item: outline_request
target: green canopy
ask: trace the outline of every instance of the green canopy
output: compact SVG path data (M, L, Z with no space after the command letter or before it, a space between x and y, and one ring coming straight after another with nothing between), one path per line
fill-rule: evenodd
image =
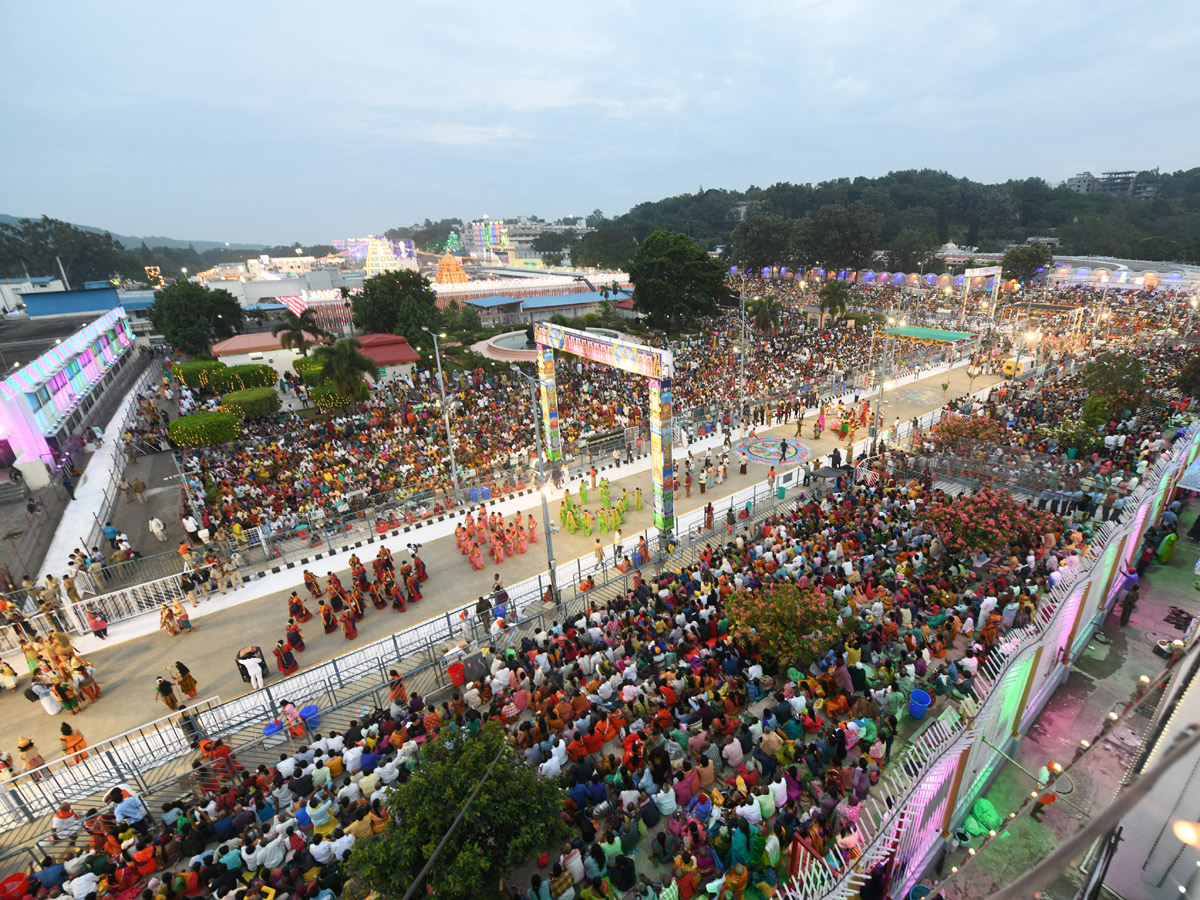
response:
M892 337L952 343L970 339L976 337L975 333L951 331L930 328L910 326L903 326L887 330L887 335Z

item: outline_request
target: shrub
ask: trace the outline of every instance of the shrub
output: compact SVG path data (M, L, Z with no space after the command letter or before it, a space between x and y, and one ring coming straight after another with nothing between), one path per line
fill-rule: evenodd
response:
M169 428L169 437L177 446L184 447L204 446L226 442L238 438L241 428L237 415L231 412L201 412L179 418L171 422Z
M949 498L933 503L917 517L919 521L931 522L949 552L960 556L980 548L994 556L1005 553L1008 547L1036 546L1046 533L1062 531L1062 520L1051 513L1018 501L1005 489L999 491L985 489L974 495Z
M230 392L222 396L221 410L235 413L240 418L259 418L278 411L281 405L280 397L275 389L270 387L260 387Z
M324 364L320 359L310 357L301 357L293 362L293 366L301 377L302 383L312 386L321 384L325 381Z
M172 375L188 387L195 388L208 386L213 373L219 370L224 370L228 368L225 363L217 361L193 361L173 366Z
M804 666L822 657L835 638L840 615L837 602L830 596L786 582L750 591L735 591L728 597L726 609L734 635L757 645L762 652L774 658L784 667L798 662Z
M256 364L233 366L210 374L209 383L213 390L222 394L233 391L240 391L248 388L273 387L279 377L270 365Z
M332 383L327 383L314 388L311 393L313 403L315 407L325 412L338 411L346 408L348 404L347 399ZM366 401L369 396L369 390L365 381L359 383L354 400L359 401Z

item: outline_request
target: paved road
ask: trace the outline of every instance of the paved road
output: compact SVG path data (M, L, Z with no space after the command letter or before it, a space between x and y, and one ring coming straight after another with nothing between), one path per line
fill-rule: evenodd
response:
M176 659L186 663L199 682L199 698L218 694L227 700L246 691L233 658L238 649L252 643L268 649L282 638L287 616L285 599L290 587L206 615L203 601L195 617L196 633L170 637L164 632L155 632L87 653L97 670L104 697L71 721L92 743L116 735L166 713L166 708L154 701L154 682ZM526 553L474 572L449 537L426 542L421 552L430 572L424 599L403 613L369 607L354 645L372 641L459 606L490 590L494 570L510 585L546 570L545 544L541 540L541 510L532 497L525 513L532 512L539 525L539 542ZM60 724L67 716L47 717L38 704L27 702L19 691L1 699L7 724L0 748L14 753L18 734L32 738L48 759L55 758ZM963 395L969 383L961 368L948 376L936 375L897 391L884 408L885 425L898 415L902 422L941 406L941 381L950 381L949 398ZM711 499L719 510L719 499L765 479L766 467L751 465L746 476L740 476L733 465L729 481L703 497L695 487L689 500L681 494L676 506L679 513L699 508ZM314 619L303 628L308 648L297 656L302 666L309 666L347 651L352 645L338 633L325 635ZM582 556L589 563L595 538L561 532L554 537L558 563ZM631 466L608 473L616 493L640 485L648 498L651 478L646 470L623 475ZM651 526L652 511L649 501L641 512L631 511L624 530L627 535ZM820 456L831 452L836 443L827 434L813 442L808 416L804 441ZM792 436L794 422L769 430L770 435ZM981 375L972 386L979 391L1000 379ZM398 538L387 543L398 557L406 542ZM559 502L551 504L552 521L558 522ZM374 545L362 555L364 560L375 553ZM322 576L327 571L318 564L312 569ZM304 592L297 569L295 587ZM578 484L577 476L572 482L573 494ZM241 594L256 590L250 585Z

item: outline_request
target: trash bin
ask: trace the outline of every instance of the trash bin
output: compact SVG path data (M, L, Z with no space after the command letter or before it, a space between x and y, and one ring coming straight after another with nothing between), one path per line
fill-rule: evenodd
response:
M784 500L786 493L786 488L781 484L776 485L776 495L778 500Z
M487 485L483 485L481 488L481 500L489 500L491 496L491 488Z
M909 713L913 719L923 719L925 713L932 701L931 696L926 692L920 689L916 689L911 692L909 699Z
M471 488L469 496L472 503L478 503L479 499L479 492L477 488Z
M924 900L930 893L932 889L930 887L923 885L915 885L909 892L907 896L909 900Z
M300 711L300 715L309 729L314 731L321 727L318 707L314 704L304 706Z
M284 742L285 738L283 734L284 726L280 720L274 720L266 724L263 729L263 735L264 739L263 746L267 748L271 748L280 745Z
M450 664L447 669L448 676L454 685L460 687L464 685L466 680L465 673L465 668L462 662L457 661Z

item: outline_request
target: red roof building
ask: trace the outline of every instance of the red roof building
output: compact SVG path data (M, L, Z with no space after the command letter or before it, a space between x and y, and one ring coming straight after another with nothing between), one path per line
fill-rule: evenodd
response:
M362 353L382 367L409 365L419 361L421 355L412 348L405 337L392 334L379 333L357 336L362 346Z

